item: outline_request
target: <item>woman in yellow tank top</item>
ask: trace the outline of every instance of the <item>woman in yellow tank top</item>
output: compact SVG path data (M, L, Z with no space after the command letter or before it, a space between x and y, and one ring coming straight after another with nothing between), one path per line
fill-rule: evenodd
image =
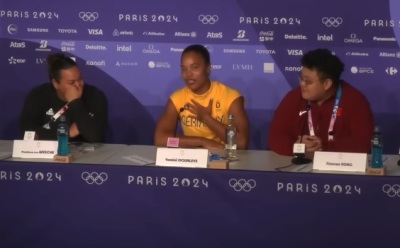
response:
M246 149L248 144L249 130L249 125L247 115L244 108L244 97L236 90L217 81L211 81L209 77L211 66L209 51L203 45L190 45L183 50L181 57L181 76L185 84L185 86L173 92L167 102L165 109L157 123L154 136L154 143L158 146L166 146L168 137L179 136L179 147L185 147L224 148L225 138L225 126L227 122L228 114L232 114L237 131L237 135L236 140L238 149ZM179 119L183 134L176 135L176 127Z

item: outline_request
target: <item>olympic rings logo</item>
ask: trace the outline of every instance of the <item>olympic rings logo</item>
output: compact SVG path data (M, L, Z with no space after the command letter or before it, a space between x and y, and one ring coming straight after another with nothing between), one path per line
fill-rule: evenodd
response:
M231 178L229 181L229 186L233 188L234 190L238 192L243 191L248 192L252 190L256 185L256 181L253 179L246 180L244 179L240 179L238 180L234 178Z
M99 16L98 12L81 12L80 11L79 16L83 21L95 21Z
M104 183L108 178L108 176L107 174L103 172L99 173L95 172L90 173L88 172L83 172L81 176L81 178L85 181L90 185L94 184L100 185Z
M322 19L322 23L326 25L328 27L337 27L343 23L343 19L340 17L334 18L336 17L323 17Z
M199 15L198 17L199 21L203 23L204 24L211 24L211 25L216 23L219 19L218 15Z
M396 197L394 196L400 197L400 185L396 184L392 185L386 184L382 187L382 191L388 195L390 197Z

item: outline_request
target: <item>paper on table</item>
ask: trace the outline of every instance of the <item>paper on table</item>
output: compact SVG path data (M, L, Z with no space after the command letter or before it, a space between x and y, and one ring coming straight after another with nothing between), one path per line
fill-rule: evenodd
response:
M146 165L155 164L155 160L140 156L136 155L131 155L129 156L124 156L123 158L127 160L131 161L137 165Z
M2 160L8 158L12 156L12 153L10 152L0 152L0 160Z

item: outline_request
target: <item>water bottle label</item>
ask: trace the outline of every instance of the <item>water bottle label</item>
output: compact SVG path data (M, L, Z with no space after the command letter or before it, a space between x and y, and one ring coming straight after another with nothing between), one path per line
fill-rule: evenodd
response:
M229 145L231 144L226 144L225 147L227 149L236 150L237 149L237 145L235 144Z
M66 130L64 129L59 129L58 132L60 134L66 134Z

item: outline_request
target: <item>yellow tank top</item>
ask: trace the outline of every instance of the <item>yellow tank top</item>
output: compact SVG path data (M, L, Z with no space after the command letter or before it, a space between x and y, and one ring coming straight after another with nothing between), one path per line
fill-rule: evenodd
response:
M186 86L177 90L171 94L170 98L178 112L185 104L193 99L203 106L207 107L211 98L213 99L212 113L211 116L215 119L224 124L227 124L228 111L231 104L234 100L241 96L238 91L223 84L217 81L212 81L209 90L205 93L201 95L196 95ZM186 110L180 113L180 121L184 136L192 136L203 137L223 143L212 131L208 126L197 119L190 117L191 113Z

